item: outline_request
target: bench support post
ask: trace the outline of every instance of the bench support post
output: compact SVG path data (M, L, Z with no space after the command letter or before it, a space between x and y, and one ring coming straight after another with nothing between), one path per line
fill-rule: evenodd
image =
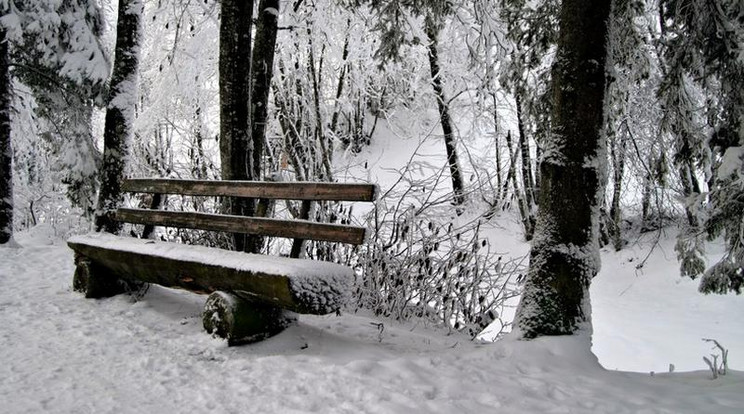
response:
M75 258L75 263L76 267L73 278L73 290L84 293L86 298L104 298L113 296L124 293L136 292L142 290L146 285L144 282L125 280L118 278L105 268L92 261L88 258L82 255L76 253Z
M227 340L229 346L231 346L260 341L279 333L297 320L295 314L275 306L269 305L248 299L228 292L216 291L209 296L206 302L203 315L203 326L207 332Z

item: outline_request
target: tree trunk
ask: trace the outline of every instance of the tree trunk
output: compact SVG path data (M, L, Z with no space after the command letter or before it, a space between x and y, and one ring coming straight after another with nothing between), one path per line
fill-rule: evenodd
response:
M449 111L449 106L444 91L439 64L437 47L439 30L435 23L428 18L426 20L426 33L429 41L428 48L428 53L431 75L431 82L436 96L442 129L443 131L448 163L453 186L454 198L453 202L457 206L463 205L464 199L464 186L458 159L454 134ZM458 208L458 214L463 212Z
M521 157L522 179L524 194L520 201L523 205L523 220L525 232L525 239L528 241L532 240L535 226L535 219L534 212L535 208L534 195L534 182L532 172L530 150L527 138L524 124L520 97L517 93L516 98L517 119L518 123L519 143Z
M520 150L521 154L522 180L525 193L525 199L531 211L534 204L535 195L534 190L534 180L532 172L532 164L528 139L526 134L523 116L521 98L516 94L516 104Z
M547 335L571 334L590 323L590 312L588 290L591 280L599 270L598 221L605 156L605 138L602 130L605 84L606 38L611 0L564 0L562 4L557 55L553 68L553 96L552 129L541 166L541 184L538 216L535 237L530 255L530 267L515 321L521 336L527 339Z
M323 121L320 104L320 87L322 72L323 52L322 50L317 72L315 68L314 46L312 40L313 35L310 26L307 30L308 40L308 71L312 82L313 104L313 110L315 118L315 122L314 137L317 142L320 149L320 160L321 166L319 176L320 180L333 182L333 172L331 163L332 159L332 148L327 141L324 131L323 125Z
M9 52L5 29L0 26L0 245L11 242L13 234L13 206L12 157L10 113L12 87L9 69Z
M250 136L249 118L251 39L251 28L253 0L222 0L221 5L219 71L220 113L220 139L221 175L223 180L258 180L253 164L253 156L254 150ZM255 209L255 199L231 199L228 210L235 215L253 216ZM236 250L247 251L252 247L247 241L247 236L242 234L233 235Z
M699 220L694 208L692 206L691 199L701 193L699 184L694 174L694 167L689 159L683 161L679 169L680 180L682 185L682 189L685 200L685 209L688 223L691 228L696 229L699 225Z
M260 0L257 26L251 71L252 82L251 89L251 141L253 145L252 164L252 173L254 177L261 177L262 159L264 153L266 124L268 109L268 100L272 82L279 7L279 0Z
M491 96L493 105L494 131L494 142L495 148L496 166L497 184L497 188L495 204L497 204L500 200L500 193L502 185L502 170L500 150L499 139L498 137L499 129L498 110L496 93L491 92Z
M335 97L334 110L331 121L330 129L333 134L337 134L338 119L341 109L340 100L343 90L348 65L349 45L349 35L348 31L351 25L351 20L347 18L347 32L345 36L344 45L341 59L342 59ZM342 143L346 148L350 143L348 135L341 138Z
M265 135L268 110L268 100L271 88L277 31L279 0L261 0L259 4L257 25L251 70L251 114L250 118L252 151L251 168L251 173L255 180L260 179L263 166L266 139ZM257 235L249 235L246 240L245 251L257 253L262 250L264 238ZM267 200L259 200L254 213L258 216L262 216L270 210Z
M614 135L610 139L610 144L611 158L613 165L613 192L610 210L610 215L612 223L612 239L613 245L616 251L622 250L623 245L621 227L622 214L620 204L620 200L622 193L622 181L624 173L625 163L625 158L626 140L623 138L619 138Z
M117 233L122 225L113 219L113 213L122 201L121 183L123 179L125 162L128 150L128 142L132 133L132 125L137 95L137 76L141 35L140 21L143 8L142 0L120 0L118 8L117 33L113 71L110 84L110 93L105 117L104 136L104 152L101 173L101 189L99 194L95 224L96 230Z

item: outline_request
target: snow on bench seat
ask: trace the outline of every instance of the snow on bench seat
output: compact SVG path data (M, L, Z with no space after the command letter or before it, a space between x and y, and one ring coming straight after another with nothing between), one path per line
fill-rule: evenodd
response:
M132 278L169 287L178 287L201 293L210 293L217 290L230 291L249 296L255 299L301 313L324 314L334 312L343 306L348 298L354 275L349 267L333 263L245 253L214 248L117 236L106 233L92 233L69 238L68 245L80 255L109 270L119 277Z

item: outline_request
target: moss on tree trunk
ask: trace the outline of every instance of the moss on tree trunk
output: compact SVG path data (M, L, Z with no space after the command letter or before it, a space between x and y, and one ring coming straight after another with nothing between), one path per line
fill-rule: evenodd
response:
M557 56L553 68L553 97L552 130L545 148L544 158L540 166L541 184L535 237L530 255L530 267L522 298L517 313L516 325L524 338L573 333L589 320L588 286L599 269L599 255L597 237L600 194L605 177L606 149L605 138L602 131L605 82L606 39L611 0L565 0L562 5Z

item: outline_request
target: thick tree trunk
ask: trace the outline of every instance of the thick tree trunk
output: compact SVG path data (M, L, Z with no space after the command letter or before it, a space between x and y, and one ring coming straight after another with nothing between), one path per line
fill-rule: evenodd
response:
M11 95L12 89L9 68L9 52L5 29L0 28L0 244L5 244L11 241L13 234L13 204L12 157L10 115Z
M219 70L220 111L220 139L221 175L223 180L258 180L253 164L253 148L250 136L249 118L251 39L251 28L253 1L235 0L222 0L221 5ZM253 216L255 209L255 199L231 199L229 209L231 214L238 215ZM252 247L246 240L247 236L242 234L234 234L235 250L248 251Z
M439 30L434 23L427 18L425 30L429 41L428 48L428 53L431 75L431 81L436 97L445 144L447 157L452 183L454 195L453 201L456 206L460 206L464 201L464 186L456 148L454 132L449 111L449 106L444 91L439 64L437 47Z
M130 138L137 94L136 88L141 32L140 20L143 6L141 0L120 0L118 8L117 35L115 50L114 66L110 84L110 94L105 117L104 138L104 151L101 175L101 189L99 194L95 224L96 230L117 233L122 225L113 219L113 212L121 204L122 196L121 186L128 149L128 142Z
M553 69L553 98L552 129L540 169L542 178L536 232L530 256L530 267L515 322L522 336L527 339L547 335L571 334L590 322L590 312L588 290L591 279L599 271L598 217L604 173L606 139L602 131L604 98L607 25L611 0L564 0L562 5L557 56Z

